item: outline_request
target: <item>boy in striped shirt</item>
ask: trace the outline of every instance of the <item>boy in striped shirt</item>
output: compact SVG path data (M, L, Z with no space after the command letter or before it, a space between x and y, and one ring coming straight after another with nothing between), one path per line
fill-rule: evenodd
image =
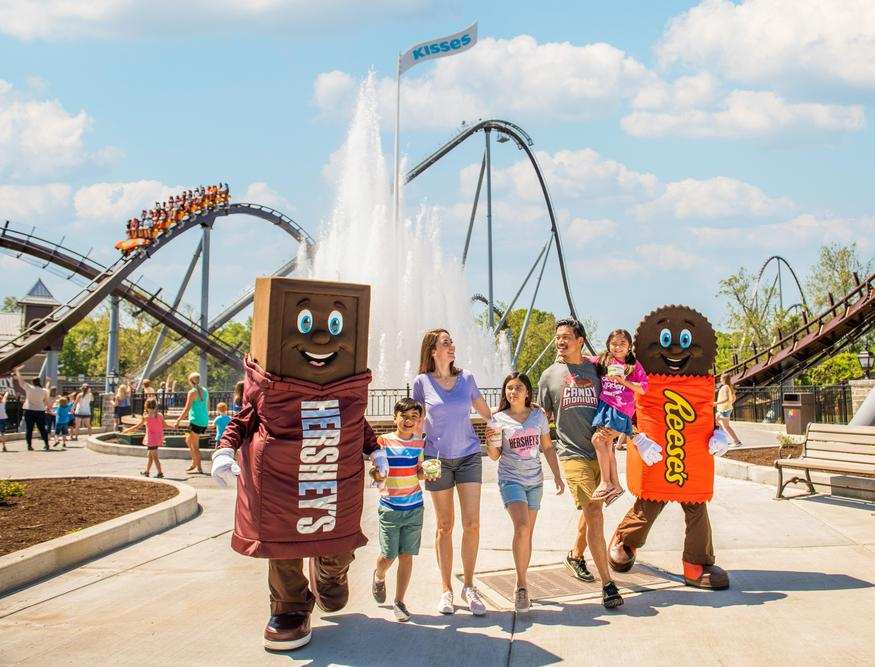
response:
M386 456L388 468L371 470L371 475L378 482L382 482L378 509L380 553L373 576L372 593L377 603L384 603L386 598L385 574L397 557L398 561L396 590L393 611L398 621L405 622L411 618L404 603L404 596L412 574L413 556L419 553L421 533L423 522L423 499L420 481L425 478L422 468L424 457L424 438L421 428L424 411L422 404L410 398L404 398L397 402L393 411L396 431L378 436L377 442Z

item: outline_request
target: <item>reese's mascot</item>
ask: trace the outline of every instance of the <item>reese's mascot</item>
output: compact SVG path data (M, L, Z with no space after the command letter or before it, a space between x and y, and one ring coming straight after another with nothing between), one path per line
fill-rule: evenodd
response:
M651 526L667 503L673 501L680 502L685 514L686 530L683 558L684 581L687 585L709 589L723 589L729 586L728 574L716 565L707 505L713 494L714 470L713 456L725 453L729 441L720 429L715 431L714 412L715 379L711 372L716 356L716 334L705 317L691 308L673 305L659 308L646 316L638 326L635 336L635 353L649 376L649 390L636 398L637 429L662 446L664 454L661 460L648 466L635 447L630 447L627 456L627 484L637 500L619 525L611 541L609 556L611 567L620 572L628 571L634 563L637 549L644 545Z
M364 482L363 455L377 451L375 436L364 417L371 374L366 368L370 290L368 286L270 277L256 279L250 356L245 357L245 383L242 410L230 421L213 457L212 475L222 483L231 483L237 474L237 498L232 548L241 554L268 559L271 616L264 633L264 647L271 650L290 650L310 642L310 615L315 604L325 611L338 611L348 600L347 572L356 549L368 542L360 530ZM309 558L308 575L304 571L304 558Z

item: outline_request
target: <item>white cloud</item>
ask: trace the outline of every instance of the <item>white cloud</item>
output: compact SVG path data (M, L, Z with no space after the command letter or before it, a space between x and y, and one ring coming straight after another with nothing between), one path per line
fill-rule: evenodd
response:
M647 68L618 48L603 42L579 46L568 43L539 43L530 35L520 35L511 39L483 38L474 49L455 57L438 60L420 75L414 70L403 79L402 86L402 110L404 126L408 128L447 128L457 126L462 121L496 114L522 120L551 118L556 120L577 121L593 117L617 107L623 100L633 97L642 86L653 83L656 77ZM348 116L353 108L357 86L349 75L337 70L318 75L315 82L313 101L323 116ZM393 77L383 77L378 85L382 116L388 118L394 113L395 83Z
M726 0L706 0L671 21L656 48L656 53L663 66L678 64L718 71L728 78L750 84L766 84L772 86L791 86L797 82L825 83L830 86L841 84L854 88L875 89L875 4L870 0L747 0L737 3Z
M618 229L618 223L613 220L608 218L596 219L587 219L579 217L574 217L567 223L563 225L562 233L565 240L578 247L583 247L597 240L607 238L614 238Z
M83 110L75 114L69 113L58 100L38 100L17 92L8 82L0 80L0 173L15 178L50 175L91 163L103 164L118 157L118 149L106 147L93 153L88 152L85 142L85 137L92 124L90 116Z
M311 30L339 23L349 23L384 17L405 17L418 14L433 4L428 0L370 0L366 3L350 0L321 0L315 3L304 0L190 0L182 3L169 0L93 0L0 0L0 32L24 40L65 40L85 37L116 38L135 36L202 33L233 29L242 25L267 30Z
M712 75L707 72L702 72L695 75L687 76L682 76L672 82L667 82L657 78L641 89L632 100L632 106L637 109L661 109L666 108L685 109L708 106L714 101L717 93L718 84Z
M845 243L856 242L862 253L875 253L875 216L847 217L824 215L803 214L785 222L759 225L752 227L719 228L706 226L690 228L691 233L702 245L717 248L721 250L753 248L769 253L776 248L793 248L806 249L820 245L835 242Z
M654 200L637 205L634 209L635 215L642 220L657 217L669 217L682 220L691 219L716 219L748 216L767 217L785 214L794 208L794 203L786 197L769 197L760 188L736 179L725 177L716 177L710 179L700 180L689 178L667 184L663 193Z
M163 201L172 195L180 192L186 188L182 186L171 187L155 180L143 180L134 182L96 183L78 190L74 196L74 205L77 218L81 221L99 221L118 224L121 228L126 220L140 213L142 209L151 208L156 201Z
M672 244L650 243L635 246L632 253L643 271L654 267L665 270L676 270L687 271L702 267L706 262L701 255L691 252Z
M269 187L267 183L263 182L255 182L249 185L242 199L248 202L264 205L278 210L288 215L294 211L295 207L292 202L275 190Z
M25 186L13 185L0 185L0 218L12 220L23 225L57 216L67 211L70 207L72 190L69 185L61 183L52 183L44 185Z
M585 148L576 150L561 150L554 153L538 151L536 157L548 184L551 197L555 200L566 198L577 198L591 200L622 200L647 198L657 193L659 182L656 176L650 173L636 171L617 161L603 157L593 149ZM527 201L540 201L543 197L538 181L527 158L523 158L507 168L493 170L493 188L508 188L517 196ZM460 192L465 193L473 192L481 165L477 163L463 168L460 174Z
M831 133L859 131L864 127L864 111L861 105L833 105L808 102L793 103L772 92L736 90L729 94L717 109L680 109L656 112L652 111L636 111L624 117L620 123L626 132L637 137L679 136L693 138L737 138L767 137L784 133L804 133L815 131Z

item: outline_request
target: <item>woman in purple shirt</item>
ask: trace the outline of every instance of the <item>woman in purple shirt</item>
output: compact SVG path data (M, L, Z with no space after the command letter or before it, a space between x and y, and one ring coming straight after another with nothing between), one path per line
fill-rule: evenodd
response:
M449 333L443 329L427 331L422 341L419 374L413 382L413 398L426 406L425 427L426 441L425 458L438 458L441 462L441 474L435 481L426 481L426 489L431 493L436 515L436 553L441 574L443 590L437 610L444 614L454 614L453 595L451 581L453 553L452 534L454 522L453 488L458 492L463 531L461 547L464 580L461 597L474 615L485 615L485 607L473 585L473 578L479 542L479 523L482 470L480 442L471 424L470 413L472 406L486 421L492 418L491 410L482 396L471 373L454 367L455 347Z

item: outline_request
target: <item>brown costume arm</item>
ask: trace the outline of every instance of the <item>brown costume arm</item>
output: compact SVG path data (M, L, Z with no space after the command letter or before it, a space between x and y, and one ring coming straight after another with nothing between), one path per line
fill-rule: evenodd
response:
M377 443L376 436L371 426L367 420L365 420L364 425L363 455L368 456L380 448Z
M227 448L231 448L235 451L239 449L243 442L250 438L258 427L259 421L257 413L254 406L250 403L246 403L243 407L240 412L233 416L231 420L228 424L216 449Z

